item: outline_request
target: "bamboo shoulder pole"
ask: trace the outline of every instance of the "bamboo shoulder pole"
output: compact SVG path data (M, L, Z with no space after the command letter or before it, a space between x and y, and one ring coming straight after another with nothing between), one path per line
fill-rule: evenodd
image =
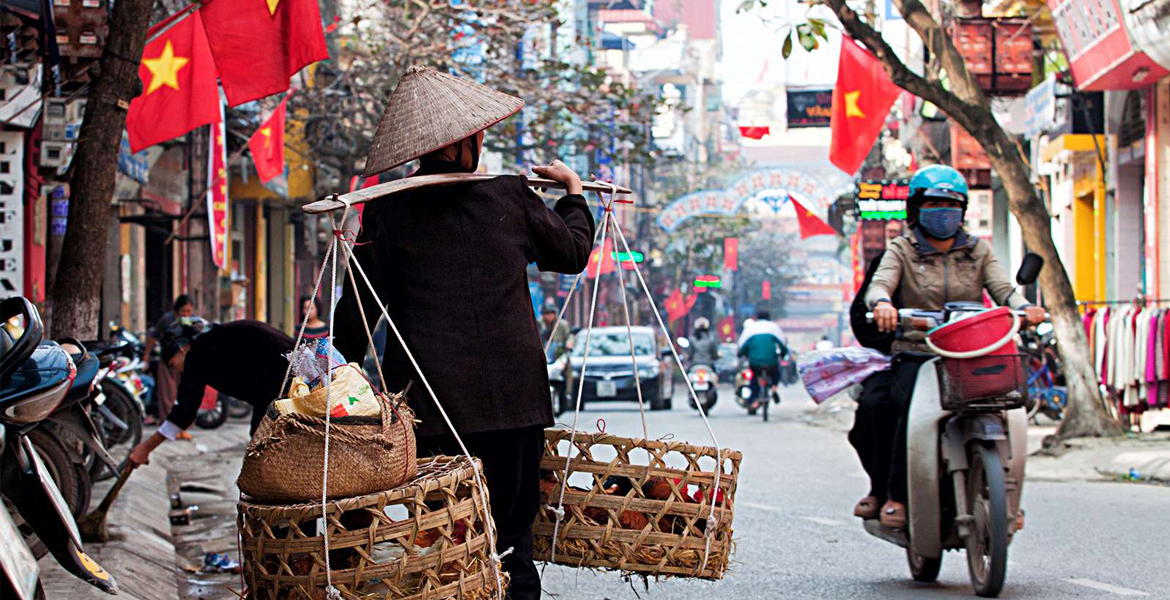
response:
M473 174L451 173L402 178L344 194L330 196L304 205L301 209L308 214L320 214L342 209L347 204L355 205L388 198L401 193L427 187L434 187L490 180L501 175L472 173ZM627 195L632 193L631 189L621 186L611 186L603 183L581 182L585 191L589 191ZM564 185L553 180L531 177L526 179L529 186L536 188L564 189Z

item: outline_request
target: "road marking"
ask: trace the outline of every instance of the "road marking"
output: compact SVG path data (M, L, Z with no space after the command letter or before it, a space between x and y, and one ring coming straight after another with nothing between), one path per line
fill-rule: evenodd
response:
M765 504L752 502L746 502L742 504L747 507L770 512L779 512L782 510L780 508Z
M802 516L801 518L811 522L823 525L830 526L838 526L842 524L840 521L835 520L826 518L811 516Z
M1078 585L1108 592L1118 595L1127 596L1149 596L1149 594L1141 591L1117 586L1088 579L1078 578L1073 578L1065 581Z

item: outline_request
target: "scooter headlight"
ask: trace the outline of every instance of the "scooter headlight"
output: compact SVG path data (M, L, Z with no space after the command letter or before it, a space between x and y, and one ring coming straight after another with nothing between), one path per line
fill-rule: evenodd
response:
M658 364L654 364L650 366L639 368L638 371L639 378L644 379L650 379L658 376L660 372L660 368Z

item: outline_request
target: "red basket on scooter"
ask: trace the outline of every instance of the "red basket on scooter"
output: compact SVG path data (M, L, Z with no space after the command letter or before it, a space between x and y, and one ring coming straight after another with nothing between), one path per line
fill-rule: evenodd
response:
M960 408L982 400L997 399L996 405L1009 405L1022 403L1026 378L1021 359L1014 342L1014 336L1018 323L1017 318L1008 307L1000 307L951 322L931 331L927 339L937 352L943 356L941 372L943 376L943 407L949 409ZM960 358L945 356L956 353L971 355Z

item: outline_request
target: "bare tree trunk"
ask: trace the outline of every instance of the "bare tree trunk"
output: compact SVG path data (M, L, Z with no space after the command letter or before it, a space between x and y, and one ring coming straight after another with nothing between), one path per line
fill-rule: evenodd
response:
M1107 409L1096 382L1095 367L1077 307L1071 283L1052 239L1050 215L1030 182L1029 171L1018 147L997 122L984 95L946 32L918 0L894 0L902 15L948 72L953 92L910 71L898 58L879 33L863 22L860 16L846 5L845 0L826 0L850 36L866 45L879 60L896 85L938 106L979 141L1003 183L1009 199L1009 208L1020 224L1026 246L1046 261L1039 282L1054 325L1068 383L1069 403L1058 432L1059 437L1120 435L1122 429Z
M96 338L100 309L100 296L106 245L106 230L109 225L118 154L130 100L141 91L137 59L142 56L153 0L119 0L114 6L105 47L93 80L75 154L72 158L68 226L63 243L62 254L50 297L52 336L57 337L69 336L85 339Z

